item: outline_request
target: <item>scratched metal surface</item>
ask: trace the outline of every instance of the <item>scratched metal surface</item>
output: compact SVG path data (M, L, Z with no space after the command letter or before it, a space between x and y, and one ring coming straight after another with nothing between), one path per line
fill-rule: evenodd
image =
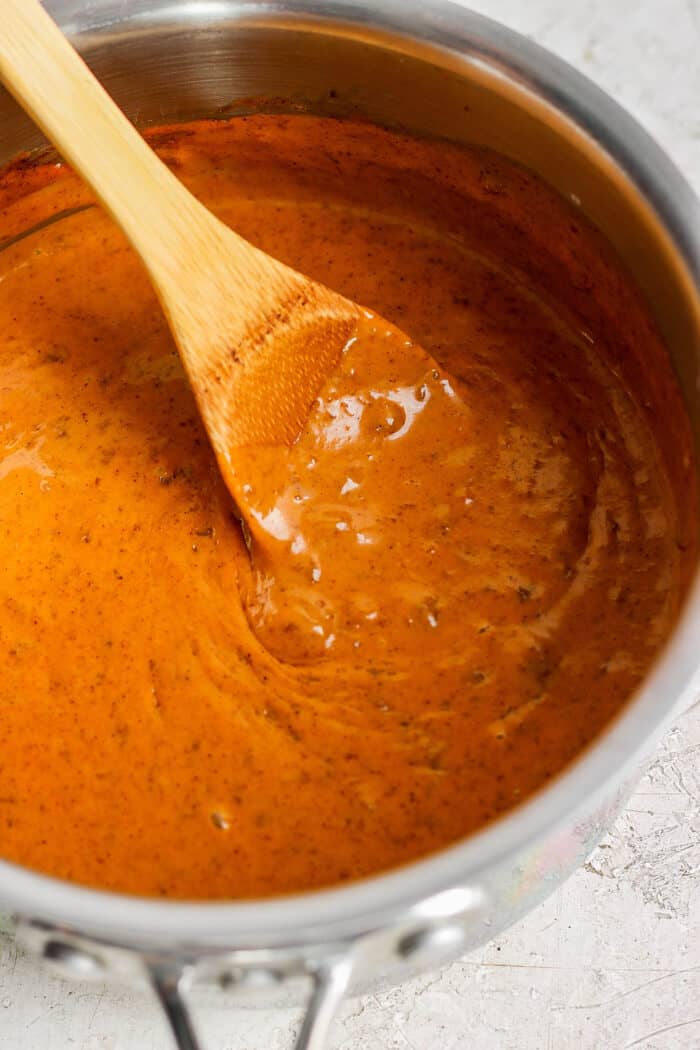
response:
M391 991L345 1005L329 1050L700 1050L700 702L675 721L621 819L587 865L552 898L501 939L460 962ZM635 113L662 142L700 192L700 0L473 0L472 6L531 35L579 67ZM0 1049L5 1050L168 1050L170 1044L157 1010L145 996L104 987L68 984L48 973L0 938ZM298 1014L281 1011L232 1011L209 1001L201 1020L211 1050L287 1050L298 1023Z

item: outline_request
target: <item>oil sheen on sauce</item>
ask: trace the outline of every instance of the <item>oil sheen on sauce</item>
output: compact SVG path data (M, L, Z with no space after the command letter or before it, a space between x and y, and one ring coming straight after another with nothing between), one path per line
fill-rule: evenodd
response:
M0 653L0 820L3 856L65 879L135 893L193 898L259 897L329 885L391 868L458 840L526 798L581 752L631 695L673 626L696 553L696 499L687 423L662 345L633 290L602 240L534 177L488 153L411 139L349 120L262 115L152 132L154 145L202 200L252 242L368 307L359 335L318 397L300 439L287 449L252 448L240 453L240 475L265 479L245 489L246 535L216 465L163 317L139 261L75 177L60 165L17 162L0 177L0 215L5 246L0 255ZM374 322L370 309L396 323L424 352Z

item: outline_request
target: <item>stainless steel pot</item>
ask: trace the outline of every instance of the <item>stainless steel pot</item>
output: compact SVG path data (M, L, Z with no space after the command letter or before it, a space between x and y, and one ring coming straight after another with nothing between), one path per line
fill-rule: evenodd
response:
M47 5L130 116L143 125L255 107L245 99L284 98L318 112L357 111L378 122L495 148L532 168L581 208L613 243L636 278L667 341L693 425L700 457L700 206L680 174L638 125L588 81L534 44L445 0L381 0L368 8L357 2L324 3L318 0L47 0ZM180 1048L199 1046L186 1001L191 981L217 981L234 1003L252 993L309 999L297 1048L321 1048L335 1009L343 994L455 957L495 935L549 893L585 858L617 813L642 758L677 705L686 697L700 663L700 587L696 583L677 630L639 694L594 746L540 794L496 824L456 846L400 870L340 889L254 903L215 904L162 902L91 891L0 862L0 905L12 916L18 939L69 974L150 982L164 1007ZM7 96L0 95L0 160L43 140Z

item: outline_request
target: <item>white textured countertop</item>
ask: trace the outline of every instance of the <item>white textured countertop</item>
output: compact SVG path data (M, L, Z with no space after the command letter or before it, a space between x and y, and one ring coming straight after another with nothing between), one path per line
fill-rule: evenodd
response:
M557 894L499 940L462 961L393 990L345 1005L333 1034L330 1050L632 1050L700 1050L700 704L694 705L673 727L621 819L590 861ZM471 6L532 36L580 68L632 111L668 150L700 193L700 0L473 0ZM5 1050L169 1050L171 1044L157 1010L145 996L100 986L67 984L17 952L11 939L0 939L0 1049ZM221 1003L201 1019L210 1050L288 1050L299 1015L282 1011L232 1011Z

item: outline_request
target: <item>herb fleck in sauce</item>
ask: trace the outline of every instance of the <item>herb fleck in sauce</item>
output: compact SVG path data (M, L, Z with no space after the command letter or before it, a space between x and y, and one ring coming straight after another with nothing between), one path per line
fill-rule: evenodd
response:
M394 322L433 357L404 356L396 339L366 328L320 396L301 439L284 454L250 449L250 464L268 476L269 501L250 487L252 562L150 284L120 234L65 168L19 164L0 175L0 212L5 240L67 208L84 209L13 243L0 254L0 654L0 816L3 856L68 879L138 893L210 898L263 896L325 885L386 869L449 844L514 806L579 753L631 695L674 623L696 552L694 475L685 415L659 338L605 244L537 179L490 154L415 141L365 125L302 117L259 116L158 132L159 150L204 202L256 244Z

